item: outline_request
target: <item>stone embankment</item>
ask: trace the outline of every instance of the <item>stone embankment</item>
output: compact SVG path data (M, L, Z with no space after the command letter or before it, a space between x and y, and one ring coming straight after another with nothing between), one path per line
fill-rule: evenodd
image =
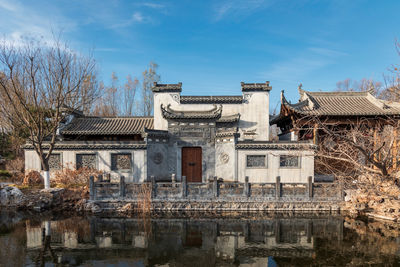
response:
M76 212L83 211L88 197L88 193L87 190L78 189L72 190L73 189L54 188L46 190L47 189L37 189L21 190L16 187L10 186L6 186L0 190L0 202L2 210L8 209L9 210L23 210L41 212L45 211Z

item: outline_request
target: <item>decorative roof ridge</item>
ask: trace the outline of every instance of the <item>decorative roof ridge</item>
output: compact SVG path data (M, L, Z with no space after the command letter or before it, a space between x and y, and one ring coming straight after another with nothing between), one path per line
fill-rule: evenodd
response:
M266 83L249 83L241 82L242 91L270 91L272 88L269 83L269 81L264 82Z
M192 103L197 104L195 103L203 104L207 103L208 104L212 104L216 103L221 104L227 103L225 104L241 104L243 101L243 95L228 95L222 96L224 95L212 96L200 96L193 95L189 96L181 96L179 101L183 104L188 103Z
M165 107L162 103L161 105L161 109L163 117L167 119L218 119L221 117L222 111L222 105L218 106L214 104L212 109L208 110L175 110L171 108L170 109L171 104L169 104Z
M216 133L216 137L220 137L235 136L239 137L240 135L241 134L236 131L219 131L217 132Z
M313 97L316 96L333 96L350 97L354 96L355 97L366 96L369 94L371 94L370 90L366 91L358 91L360 92L354 91L316 91L318 92L307 91L300 89L304 92L303 93Z
M182 97L185 98L189 97L200 98L205 97L209 98L208 97L212 98L227 97L238 97L243 98L243 96L241 95L181 95L181 99Z
M153 85L153 87L151 88L153 92L181 92L182 90L182 82L180 82L176 84L160 84L156 82L154 82Z
M300 101L297 103L295 103L293 104L288 101L284 95L284 90L282 90L281 93L281 104L282 104L289 107L293 109L297 109L305 106L309 106L309 100L312 100L308 98L306 100Z
M154 119L154 116L84 116L86 117L81 117L84 119Z
M240 113L235 113L237 114L225 115L220 117L217 121L218 122L232 122L239 121L240 117Z
M167 112L172 113L179 113L182 115L187 114L191 114L191 113L195 114L202 113L219 113L221 110L222 112L222 105L217 106L217 105L214 104L212 109L208 110L177 110L170 108L171 104L168 104L164 109L164 105L162 104L161 103L161 108L166 110Z
M236 145L236 149L298 149L310 149L312 150L317 149L317 145L313 144L313 143L308 141L304 142L290 142L286 141L282 142L266 141L238 141Z

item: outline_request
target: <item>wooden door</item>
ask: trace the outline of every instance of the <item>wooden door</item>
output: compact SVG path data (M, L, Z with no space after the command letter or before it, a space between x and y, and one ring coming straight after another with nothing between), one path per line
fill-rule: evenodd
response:
M202 149L199 147L183 147L182 150L182 176L186 176L187 182L202 182Z

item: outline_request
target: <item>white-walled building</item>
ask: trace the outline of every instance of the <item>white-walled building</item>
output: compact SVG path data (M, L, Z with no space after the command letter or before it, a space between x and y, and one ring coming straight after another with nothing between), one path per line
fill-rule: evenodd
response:
M124 175L127 182L146 182L152 175L158 180L168 181L174 173L178 181L185 175L188 182L204 182L215 176L226 181L236 181L243 182L248 175L250 182L274 182L279 175L282 183L306 183L309 176L314 176L314 145L307 142L271 142L269 136L269 93L271 89L269 82L264 83L241 83L242 94L233 96L181 96L182 84L155 84L153 88L154 98L154 117L95 117L85 116L78 112L71 113L59 130L60 137L51 156L50 167L53 173L67 167L73 168L86 167L102 170L115 176ZM25 149L25 170L40 170L40 160L31 146L27 145Z

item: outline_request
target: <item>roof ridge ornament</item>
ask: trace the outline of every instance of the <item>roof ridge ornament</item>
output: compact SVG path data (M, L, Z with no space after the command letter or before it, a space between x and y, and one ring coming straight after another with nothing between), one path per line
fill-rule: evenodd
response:
M264 83L249 83L241 82L242 91L244 92L253 91L268 91L272 90L272 88L269 83L271 82L267 81Z
M299 83L298 87L298 91L301 96L305 93L305 90L302 89L303 86L302 83Z
M160 84L156 82L154 82L153 85L153 87L151 88L153 92L181 92L182 90L182 82L180 82L176 84Z

